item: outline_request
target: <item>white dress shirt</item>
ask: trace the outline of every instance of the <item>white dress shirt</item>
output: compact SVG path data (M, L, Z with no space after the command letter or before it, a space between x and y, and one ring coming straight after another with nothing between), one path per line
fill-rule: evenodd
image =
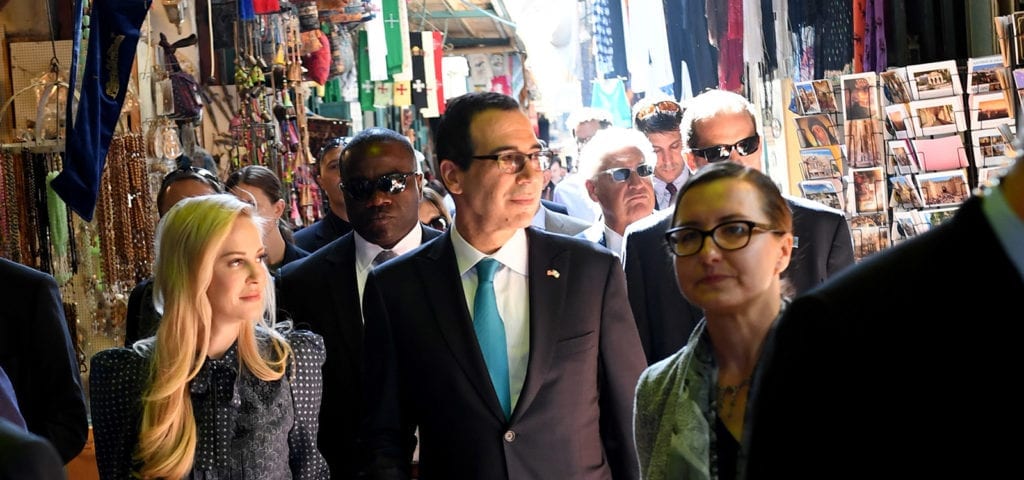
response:
M658 210L674 208L675 204L675 199L666 189L668 183L655 176L652 176L656 202L656 206ZM690 173L688 168L684 166L682 173L672 182L678 192L689 177Z
M385 250L378 245L372 243L360 236L358 232L353 231L355 242L355 259L356 263L355 267L360 305L362 306L364 289L368 274L373 267L372 262L380 252ZM422 229L418 224L390 250L400 256L405 254L419 246L422 242Z
M527 370L529 354L528 246L525 231L521 228L494 254L486 255L469 244L459 233L454 225L451 230L451 237L459 271L466 298L468 311L472 317L476 290L478 283L475 267L480 260L486 257L493 258L501 264L494 277L494 286L498 310L505 327L510 383L511 409L514 411L524 383Z

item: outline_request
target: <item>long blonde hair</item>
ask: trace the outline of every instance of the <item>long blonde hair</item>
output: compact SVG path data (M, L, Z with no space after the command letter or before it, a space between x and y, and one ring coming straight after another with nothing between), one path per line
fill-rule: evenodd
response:
M191 470L197 443L197 431L188 385L204 365L208 352L212 315L212 308L206 293L212 279L214 261L223 242L236 220L244 218L259 225L262 221L253 208L232 195L218 194L184 199L174 206L159 222L156 245L157 255L154 268L154 291L163 303L164 312L155 337L136 343L135 349L150 354L149 382L142 400L143 410L138 445L134 457L142 463L141 478L182 478ZM286 371L292 351L284 337L270 326L275 322L273 284L267 279L265 292L266 304L263 318L253 318L239 331L238 346L240 363L258 378L268 381L280 380ZM261 355L257 336L269 339L274 353L269 359Z

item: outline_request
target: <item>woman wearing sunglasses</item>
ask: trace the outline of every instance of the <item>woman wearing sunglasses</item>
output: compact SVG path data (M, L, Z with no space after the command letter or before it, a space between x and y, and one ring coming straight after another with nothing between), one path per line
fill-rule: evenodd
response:
M754 169L732 162L716 162L703 167L682 186L673 219L665 238L674 255L678 285L684 296L705 312L683 349L646 369L638 383L634 415L635 441L644 480L678 479L735 478L743 463L742 435L749 388L767 333L785 306L788 286L780 276L789 263L793 248L792 213L772 179Z

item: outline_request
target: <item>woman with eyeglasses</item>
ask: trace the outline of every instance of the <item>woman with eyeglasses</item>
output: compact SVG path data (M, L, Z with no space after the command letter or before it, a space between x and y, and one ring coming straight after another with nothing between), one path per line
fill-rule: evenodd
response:
M637 387L634 416L635 441L644 480L677 479L736 478L743 465L743 432L747 400L752 380L766 336L787 303L788 285L780 276L787 267L793 250L792 217L787 203L772 180L757 170L732 162L709 163L692 176L680 190L671 227L665 237L675 256L675 268L679 287L686 298L705 312L686 344L676 353L644 370Z

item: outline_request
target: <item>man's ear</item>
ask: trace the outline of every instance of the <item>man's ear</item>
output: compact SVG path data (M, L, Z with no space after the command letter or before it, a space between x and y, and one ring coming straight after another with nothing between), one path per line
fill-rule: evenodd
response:
M439 164L440 175L449 193L454 195L462 193L462 187L461 183L463 171L453 161L446 159L442 159Z
M698 169L696 160L696 156L689 150L684 150L682 154L685 163L689 169L690 173L694 172Z
M595 202L598 202L598 198L596 192L596 186L595 182L591 179L587 179L585 182L585 186L590 198Z

